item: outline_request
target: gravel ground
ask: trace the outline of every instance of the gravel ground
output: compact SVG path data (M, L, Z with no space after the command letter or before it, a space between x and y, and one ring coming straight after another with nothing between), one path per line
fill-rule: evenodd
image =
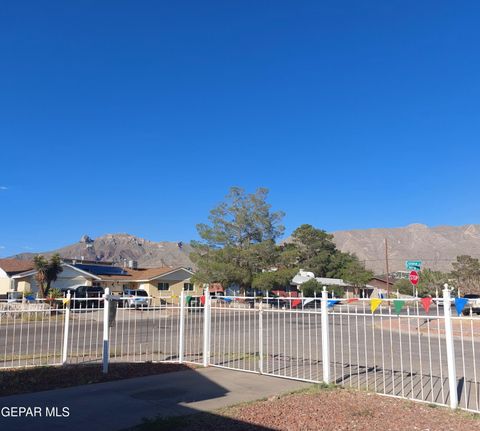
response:
M287 395L267 400L238 406L219 411L215 414L202 413L184 417L150 422L136 428L143 431L152 430L179 430L198 431L211 429L232 431L241 430L302 430L340 431L344 430L367 431L388 431L411 430L437 431L458 430L478 430L480 426L480 417L459 411L453 412L444 408L384 397L369 393L342 389L322 389L314 388L306 392Z

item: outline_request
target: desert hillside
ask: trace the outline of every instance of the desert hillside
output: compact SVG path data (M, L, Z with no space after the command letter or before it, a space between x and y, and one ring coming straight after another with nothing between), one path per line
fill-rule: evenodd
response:
M383 228L359 230L339 231L334 233L334 241L340 250L355 253L367 267L377 273L383 273L385 269L385 253L384 242L387 237L389 253L389 267L391 271L402 270L406 259L421 259L427 267L438 270L449 271L452 263L458 255L465 254L480 257L480 225L450 226L429 227L422 224L413 224L402 228ZM141 267L170 266L174 267L179 266L194 267L189 257L192 247L187 243L179 244L172 242L154 242L127 234L107 234L93 240L85 235L77 242L59 249L41 253L47 255L57 252L63 257L80 259L112 261L122 263L124 259L136 260ZM33 253L25 253L15 256L22 259L32 258Z

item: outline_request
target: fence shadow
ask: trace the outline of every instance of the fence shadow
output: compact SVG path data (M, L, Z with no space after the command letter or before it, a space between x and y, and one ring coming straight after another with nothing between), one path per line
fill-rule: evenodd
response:
M229 389L193 369L186 369L185 371L173 372L95 384L86 384L79 386L0 397L1 406L21 406L40 409L41 415L17 417L0 417L0 427L13 431L59 430L67 428L71 431L93 431L135 429L141 430L160 429L177 429L200 430L210 429L249 430L268 431L269 428L249 423L219 414L207 412L239 401L235 397L228 402ZM47 410L54 408L61 415L53 417L46 414ZM68 407L68 417L61 416L62 409ZM32 378L29 374L24 383L27 387ZM75 372L73 367L67 367L71 372ZM121 364L127 366L132 364Z

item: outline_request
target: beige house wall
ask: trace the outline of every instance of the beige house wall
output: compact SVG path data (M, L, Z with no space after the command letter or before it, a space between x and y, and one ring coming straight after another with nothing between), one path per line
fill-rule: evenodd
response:
M11 282L10 278L0 278L0 295L6 295L11 289Z
M30 292L32 291L30 282L26 279L18 279L16 283L17 287L17 291L24 293L26 292Z
M110 293L115 294L119 294L123 293L123 289L125 288L130 289L134 289L139 288L139 284L138 282L134 282L110 281L100 281L93 284L98 285L104 288L104 289L108 287L110 289Z
M183 291L185 283L190 283L190 279L180 280L158 279L147 283L141 284L139 288L146 290L147 292L153 299L152 301L153 305L159 305L163 301L169 303L178 304L181 293ZM193 291L186 291L184 295L201 295L203 292L203 286L195 283ZM159 282L165 283L169 283L169 290L159 290L157 286Z

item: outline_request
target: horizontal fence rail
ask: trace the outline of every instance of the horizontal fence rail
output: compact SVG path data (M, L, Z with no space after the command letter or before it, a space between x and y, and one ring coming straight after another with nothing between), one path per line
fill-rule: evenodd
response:
M112 296L106 288L105 295L95 298L79 298L71 297L37 300L30 302L0 302L0 369L37 366L91 363L102 363L106 373L110 362L165 362L188 363L257 373L310 382L323 382L372 391L384 395L480 412L479 354L480 350L480 319L468 306L457 316L458 298L451 298L447 289L437 298L374 299L364 298L341 299L328 297L326 292L312 298L191 295L187 292L155 299L142 297L138 302L128 297Z

